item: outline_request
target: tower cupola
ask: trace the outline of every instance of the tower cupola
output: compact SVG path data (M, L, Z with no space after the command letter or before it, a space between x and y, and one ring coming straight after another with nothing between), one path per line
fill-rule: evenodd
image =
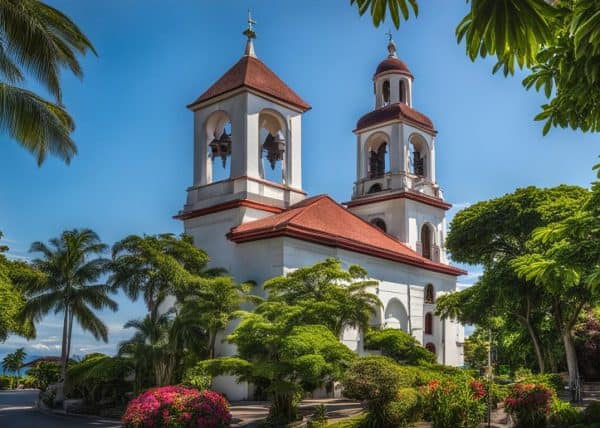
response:
M409 106L412 106L412 82L414 78L412 74L404 62L397 57L397 51L395 42L393 41L390 33L388 33L389 38L387 47L388 51L388 57L381 61L377 67L373 78L375 94L375 108L383 107L391 104L404 103Z

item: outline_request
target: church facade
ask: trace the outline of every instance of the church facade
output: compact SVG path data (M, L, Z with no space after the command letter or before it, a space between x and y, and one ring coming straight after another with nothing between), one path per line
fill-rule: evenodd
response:
M358 120L354 133L356 137L356 177L351 200L341 204L326 195L309 197L302 189L302 115L311 107L255 56L250 32L245 52L241 59L189 106L194 116L193 183L187 190L187 202L176 217L183 221L185 233L192 236L196 245L209 253L212 266L225 268L239 281L251 280L260 285L266 280L331 257L341 260L345 268L352 264L363 266L378 284L373 291L384 305L371 320L374 327L398 328L408 332L435 354L439 363L457 366L463 365L463 325L434 316L437 296L456 290L458 276L467 273L448 264L444 243L446 232L445 212L452 206L445 202L435 175L436 130L431 120L413 108L413 76L405 64L397 58L395 44L390 39L387 57L377 66L373 79L375 100L373 109ZM221 376L213 386L233 400L252 399L252 386ZM365 353L361 332L348 327L340 340L359 354ZM233 355L236 351L231 344L218 340L217 355Z

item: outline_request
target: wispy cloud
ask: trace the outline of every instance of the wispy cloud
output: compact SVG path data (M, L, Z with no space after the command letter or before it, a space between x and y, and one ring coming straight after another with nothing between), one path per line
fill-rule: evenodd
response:
M52 350L56 351L61 349L61 345L56 344L52 345L47 345L43 343L36 343L32 345L29 345L30 348L37 350L41 350L48 351Z

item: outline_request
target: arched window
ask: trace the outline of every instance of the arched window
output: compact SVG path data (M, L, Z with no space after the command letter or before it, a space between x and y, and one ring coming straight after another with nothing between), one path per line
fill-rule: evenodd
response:
M421 231L421 240L422 256L428 259L432 260L432 231L429 225L423 224Z
M400 80L399 83L399 98L400 102L402 102L406 103L405 88L405 84L404 80Z
M433 304L435 301L434 288L432 284L428 284L425 288L424 297L424 303L429 304Z
M384 105L385 105L389 104L390 100L390 84L389 80L385 80L383 83L382 88L382 93Z
M369 194L376 193L382 191L382 188L380 184L376 183L377 184L373 184L369 189L367 193Z
M387 144L388 143L384 142L375 149L371 149L369 152L369 178L378 178L384 175L386 171L386 164Z
M385 311L385 327L388 328L402 329L404 331L408 331L408 315L406 310L401 302L394 298L387 304Z
M434 344L430 342L425 345L425 347L426 349L435 355L436 355L436 348Z
M409 156L409 163L408 168L410 173L417 176L424 177L428 175L427 168L427 143L423 139L418 136L414 136L410 139Z
M217 111L208 118L205 124L205 128L207 141L207 159L207 183L229 179L231 175L231 158L233 151L233 143L232 138L234 137L230 120L226 112L222 111Z
M380 218L376 218L372 220L371 221L370 223L378 228L384 232L387 232L387 228L386 224L384 220Z
M260 167L262 178L277 183L285 184L285 163L284 161L286 149L285 132L285 121L275 112L267 110L263 110L259 115L259 139L262 143L262 160Z
M433 334L433 317L432 313L428 312L425 316L425 320L424 333L429 335Z

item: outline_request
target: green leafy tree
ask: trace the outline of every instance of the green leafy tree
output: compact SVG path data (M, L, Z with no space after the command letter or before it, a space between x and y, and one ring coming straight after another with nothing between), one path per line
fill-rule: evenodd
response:
M237 346L238 357L224 357L204 361L200 365L212 375L227 374L237 375L242 380L249 381L264 388L269 395L271 403L270 416L274 424L284 424L297 419L297 405L303 393L308 392L331 381L340 379L345 369L354 357L354 353L339 341L328 328L322 325L297 325L293 314L282 314L273 319L260 314L252 314L248 313L228 339Z
M541 226L533 232L532 242L536 245L533 251L514 260L512 264L519 275L529 281L535 282L536 286L543 289L550 303L550 308L557 331L564 345L570 380L570 385L574 385L578 374L577 356L573 336L573 329L586 305L597 303L600 296L600 225L600 180L593 183L591 194L579 204L579 208L574 214Z
M5 132L35 156L40 166L48 154L52 154L68 162L78 151L71 137L74 127L74 122L62 105L62 93L60 85L60 72L66 68L78 77L83 77L82 68L78 61L78 55L83 55L90 51L96 53L91 43L74 22L58 10L38 0L0 0L0 125ZM31 91L14 85L25 83L25 75L32 77L48 91L54 100L49 101Z
M61 372L61 365L53 361L40 361L28 370L27 375L34 379L34 383L35 387L40 389L43 391L50 385L59 381Z
M218 333L226 328L235 317L242 304L248 300L247 294L252 288L254 284L236 284L232 277L220 276L213 278L203 279L188 286L177 293L178 307L177 322L181 327L177 329L184 334L186 329L193 328L206 331L208 338L208 358L215 358L215 346Z
M367 290L376 286L378 282L367 279L367 271L360 267L352 264L347 271L342 269L340 259L329 258L312 266L300 268L286 275L273 278L264 283L264 288L269 294L269 298L265 305L259 305L256 312L270 311L280 303L291 306L302 306L303 310L297 313L298 323L327 325L336 337L340 337L345 326L357 327L366 331L377 308L381 306L381 302L376 295Z
M110 287L106 284L97 283L98 279L108 270L110 260L98 256L106 251L107 246L101 242L97 234L89 229L74 229L63 232L60 237L51 239L48 245L41 242L33 242L30 251L40 253L41 257L33 260L33 266L45 274L44 278L28 286L26 290L28 300L20 315L22 319L38 322L51 311L63 313L63 328L61 352L62 375L64 379L70 354L73 322L77 321L83 330L89 332L98 340L108 341L108 329L101 319L96 316L93 311L107 308L116 311L118 307L117 303L109 297Z
M471 60L493 56L498 60L492 72L502 69L505 75L514 74L516 67L529 69L529 75L522 81L525 87L543 91L549 102L541 106L542 111L536 116L536 120L545 121L543 132L548 133L552 126L596 132L600 130L600 94L597 87L600 76L600 19L597 0L466 0L470 5L469 11L456 28L456 36L459 43L464 42L467 54ZM357 6L360 15L370 11L374 25L379 26L388 15L397 29L401 22L399 11L404 19L409 19L410 8L417 15L419 10L417 0L351 0L349 4Z
M28 320L20 320L18 316L25 304L26 300L23 288L32 282L38 281L44 276L40 272L23 262L9 260L2 254L7 248L0 247L0 341L5 341L9 334L17 334L29 338L35 337L35 330L33 324ZM0 239L2 234L0 231Z
M155 309L158 302L168 295L175 295L178 290L184 289L191 283L196 282L199 276L209 277L223 273L223 269L206 269L209 259L207 253L194 246L192 238L184 235L177 237L172 234L161 234L153 236L143 236L131 235L113 245L112 252L112 272L109 282L114 289L122 289L131 299L136 300L141 294L150 312Z
M532 280L519 276L512 263L523 256L535 253L537 245L532 239L533 231L537 228L571 216L575 213L588 197L589 192L581 188L570 186L559 186L551 189L525 188L495 199L477 203L458 213L453 220L447 242L447 246L455 261L483 265L484 273L475 285L463 291L440 297L437 302L437 315L459 318L462 322L476 324L482 327L491 328L494 317L507 317L519 323L527 332L534 349L540 371L545 371L544 351L540 331L540 324L550 304L549 296L545 289L538 287Z

